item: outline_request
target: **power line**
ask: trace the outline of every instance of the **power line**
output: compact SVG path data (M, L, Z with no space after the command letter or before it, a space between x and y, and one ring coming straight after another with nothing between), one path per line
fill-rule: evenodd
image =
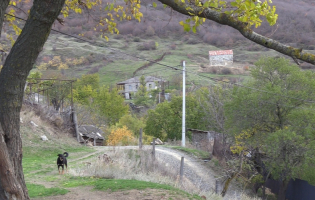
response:
M69 37L75 38L82 41L86 42L92 45L104 48L108 48L109 49L120 53L132 57L142 60L159 65L175 70L178 70L183 71L182 69L176 68L181 65L178 65L174 67L168 65L153 61L143 58L127 53L121 51L104 45L95 43L77 36L76 36L66 33L53 29L51 29L51 30L61 34L65 35ZM310 103L314 103L314 101L311 101L294 97L286 96L287 95L278 94L264 90L259 89L247 86L242 85L237 83L232 83L228 81L220 80L192 72L187 70L185 70L186 72L194 74L198 76L206 78L214 81L217 82L221 81L222 82L235 85L239 87L243 87L249 89L255 90L257 91L266 93L280 96L297 100ZM27 21L25 19L11 15L12 14L5 13L5 15L11 16L23 21Z

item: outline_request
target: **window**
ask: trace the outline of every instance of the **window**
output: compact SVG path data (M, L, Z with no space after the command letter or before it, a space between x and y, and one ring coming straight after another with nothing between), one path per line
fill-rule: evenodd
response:
M149 89L151 89L152 85L150 83L149 85Z
M132 90L132 85L129 85L129 90Z
M136 89L138 89L138 84L136 84Z

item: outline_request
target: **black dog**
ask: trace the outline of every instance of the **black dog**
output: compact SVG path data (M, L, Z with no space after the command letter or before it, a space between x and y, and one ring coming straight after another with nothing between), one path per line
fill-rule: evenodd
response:
M58 154L57 163L59 174L61 174L60 169L61 166L62 168L62 174L64 174L64 166L66 166L66 172L67 170L67 161L66 156L67 158L69 154L66 152L62 153L64 154Z

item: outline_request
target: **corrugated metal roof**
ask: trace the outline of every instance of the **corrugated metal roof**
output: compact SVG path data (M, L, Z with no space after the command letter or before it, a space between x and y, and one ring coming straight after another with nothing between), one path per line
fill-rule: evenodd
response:
M81 125L79 128L79 133L82 137L83 136L91 138L99 139L104 140L104 137L101 136L101 134L105 133L102 131L98 128L92 125Z

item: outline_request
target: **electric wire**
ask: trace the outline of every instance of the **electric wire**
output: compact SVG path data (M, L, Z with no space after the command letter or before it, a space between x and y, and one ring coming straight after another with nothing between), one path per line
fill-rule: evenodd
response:
M109 49L128 56L136 58L142 60L169 68L175 70L183 71L183 69L182 69L176 68L182 65L172 66L153 61L137 56L127 53L121 51L104 45L93 42L90 41L77 36L74 36L70 34L66 33L53 29L51 29L51 30L66 36L78 39L79 40L86 42L92 45L100 47ZM214 81L215 82L220 82L218 81L225 83L232 84L236 86L245 88L257 91L279 96L283 97L297 100L309 103L315 103L315 101L312 101L284 95L275 93L268 91L255 88L243 85L236 83L232 83L228 81L222 80L220 80L196 73L191 71L185 70L185 72L194 74L201 77L207 78ZM27 21L25 19L11 15L12 14L5 13L5 15L11 16L23 21Z

